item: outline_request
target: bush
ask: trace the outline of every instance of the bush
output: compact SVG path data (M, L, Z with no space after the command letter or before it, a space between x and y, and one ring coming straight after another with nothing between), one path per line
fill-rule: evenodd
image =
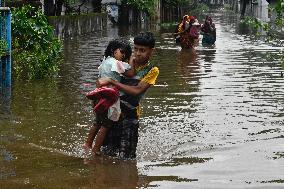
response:
M193 8L194 9L190 11L190 14L193 15L198 15L203 14L209 11L209 7L205 4L203 3L199 3Z
M0 57L4 56L7 52L7 48L8 48L7 42L3 39L0 39Z
M13 15L12 20L12 46L13 68L15 74L18 78L37 79L54 76L57 73L59 64L62 56L62 44L60 40L54 37L53 28L48 24L47 17L39 10L29 5L25 5L25 6L18 8L12 10Z

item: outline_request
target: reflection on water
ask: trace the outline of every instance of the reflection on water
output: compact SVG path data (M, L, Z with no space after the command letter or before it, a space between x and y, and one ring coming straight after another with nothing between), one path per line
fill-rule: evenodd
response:
M90 102L84 96L85 92L92 89L97 76L97 68L108 41L119 36L131 41L140 28L120 28L108 25L108 31L100 31L87 35L71 38L64 41L64 62L61 67L58 79L50 81L38 81L26 83L18 81L14 82L11 95L1 95L0 130L0 188L130 188L229 188L281 188L283 181L283 152L284 82L281 73L282 69L279 57L282 46L273 42L269 43L240 34L237 28L236 17L220 13L214 16L217 32L216 46L211 47L198 46L195 51L183 50L176 46L171 36L160 31L155 33L157 40L157 47L151 62L159 67L160 73L157 84L149 90L142 102L143 113L139 133L138 155L137 162L122 161L105 157L85 159L81 147L93 118Z
M134 162L130 161L122 161L111 159L99 157L99 159L97 156L97 158L90 160L85 161L91 169L90 182L90 186L92 186L95 188L100 188L104 189L111 188L127 188L132 189L136 188L139 184L138 171L137 166L135 160Z
M6 118L10 115L11 111L11 87L1 87L0 85L0 119L1 117L0 121Z
M181 75L182 75L184 80L188 82L186 83L193 83L198 84L198 81L195 80L199 78L194 76L200 74L200 67L199 62L196 61L197 57L197 54L195 50L185 49L183 50L181 50L177 58L178 62L177 63L177 69Z

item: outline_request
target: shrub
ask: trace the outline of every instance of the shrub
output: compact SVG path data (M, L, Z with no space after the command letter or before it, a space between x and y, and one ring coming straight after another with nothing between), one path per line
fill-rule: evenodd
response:
M0 39L0 57L5 55L7 53L7 49L8 47L7 43L4 39Z
M12 20L12 49L13 67L15 75L19 78L36 79L40 79L45 77L49 77L53 76L57 73L59 64L62 56L62 44L60 40L54 37L53 28L48 23L47 17L39 10L29 5L25 5L25 6L18 8L12 10L13 15Z

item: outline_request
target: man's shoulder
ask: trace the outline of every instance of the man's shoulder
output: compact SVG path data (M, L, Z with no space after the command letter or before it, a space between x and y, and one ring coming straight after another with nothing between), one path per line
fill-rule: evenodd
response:
M158 75L159 73L159 68L157 66L153 66L148 73L153 73L151 74Z
M148 72L142 79L141 81L142 81L150 85L154 85L156 81L159 74L159 70L158 67L155 66L151 68Z

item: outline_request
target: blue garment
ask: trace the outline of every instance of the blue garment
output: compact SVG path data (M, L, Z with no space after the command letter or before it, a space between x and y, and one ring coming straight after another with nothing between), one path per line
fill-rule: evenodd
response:
M202 44L205 45L213 45L215 43L216 39L216 37L212 35L204 34L202 40Z
M110 57L104 58L104 59L98 69L99 69L99 77L102 78L110 78L119 82L121 81L121 73L118 68L118 63L119 61L114 58L109 56ZM130 65L126 63L120 61L120 63L122 63L125 70L126 71L130 69Z

